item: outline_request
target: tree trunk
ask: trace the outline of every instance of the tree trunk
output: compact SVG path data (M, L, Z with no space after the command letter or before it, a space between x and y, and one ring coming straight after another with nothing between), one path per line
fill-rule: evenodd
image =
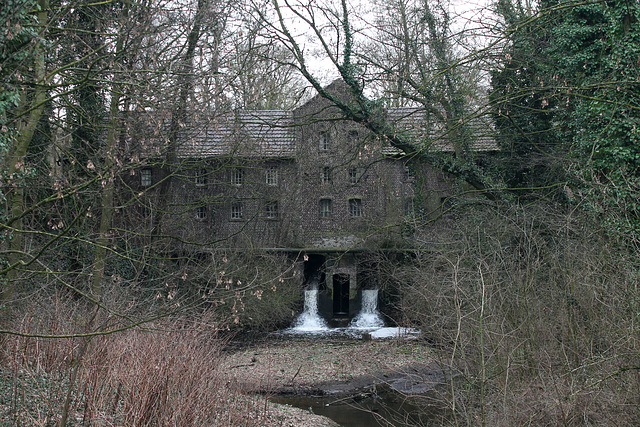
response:
M0 296L0 305L5 306L10 303L16 290L19 266L23 262L23 237L24 195L24 184L20 182L20 176L25 170L25 158L38 123L42 116L46 99L46 82L45 55L43 43L39 39L34 48L34 77L33 81L34 91L31 99L24 93L22 99L22 113L27 118L20 118L17 125L18 134L14 146L10 149L7 175L13 183L13 189L7 197L8 203L9 220L2 228L11 236L8 248L8 266L3 270L6 274L6 282L3 287ZM37 14L37 20L44 29L48 16L48 0L39 0L40 10ZM38 37L43 38L42 32Z

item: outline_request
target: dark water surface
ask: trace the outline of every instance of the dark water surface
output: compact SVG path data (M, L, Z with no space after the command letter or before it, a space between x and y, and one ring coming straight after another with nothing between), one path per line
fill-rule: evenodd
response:
M405 426L428 425L442 425L444 413L429 404L433 402L433 398L426 395L403 395L383 386L378 388L377 393L373 394L369 392L354 393L347 395L308 396L275 396L269 399L273 402L281 404L286 404L313 412L314 414L326 416L344 427Z
M432 371L421 372L415 376L408 375L405 379L397 378L391 381L348 392L325 390L326 394L319 396L286 394L269 397L271 402L297 407L331 419L343 427L408 426L440 426L446 423L448 412L440 394L446 377L451 378L438 369ZM244 346L250 346L258 342L317 341L342 343L361 339L363 333L369 331L350 328L340 325L330 325L329 330L312 333L301 333L289 330L259 336L247 336L235 343ZM419 378L418 385L414 385L413 378ZM402 335L410 335L415 332L411 330ZM395 389L391 389L390 382Z

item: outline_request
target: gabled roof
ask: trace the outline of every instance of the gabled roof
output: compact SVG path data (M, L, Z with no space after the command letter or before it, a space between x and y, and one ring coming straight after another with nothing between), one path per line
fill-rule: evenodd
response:
M288 110L241 110L213 117L204 114L194 115L181 129L178 136L177 156L183 158L202 158L228 156L251 158L293 158L296 154L296 133L295 112ZM445 129L426 117L424 109L408 107L390 108L386 111L386 116L398 134L404 134L423 145L423 149L439 152L452 152L453 148ZM146 112L137 115L129 129L130 141L137 143L137 150L142 156L153 157L160 155L168 145L168 133L170 116ZM498 148L493 137L493 127L487 117L480 116L460 124L470 131L469 141L473 141L472 151L494 151ZM385 146L382 154L389 155L401 154L399 150L391 146ZM317 97L309 101L306 105L312 104Z
M197 157L201 158L225 156L254 157L281 157L290 158L296 156L296 138L295 123L292 111L282 110L253 110L230 113L210 120L200 120L187 126L187 130L180 136L179 157ZM428 149L440 152L453 152L453 146L448 140L448 136L444 130L428 122L422 109L404 107L387 109L387 118L399 132L429 145ZM488 120L479 117L464 124L468 127L472 134L470 139L474 141L473 151L493 151L498 148L492 136L493 129ZM383 154L401 154L394 147L388 146L383 149Z
M451 152L454 150L446 130L441 124L430 121L426 118L424 110L419 108L405 107L389 108L387 111L387 118L399 134L404 134L424 143L428 144L427 149L439 152ZM479 116L469 120L461 122L459 126L465 126L470 133L469 140L473 142L473 146L470 149L477 152L488 151L496 151L498 148L493 135L493 127L487 116ZM394 150L391 146L390 151Z
M294 157L296 149L296 143L292 112L280 110L261 110L259 111L241 111L230 113L208 121L201 120L196 123L190 124L180 139L180 145L178 149L180 157L211 157L236 155L243 157Z

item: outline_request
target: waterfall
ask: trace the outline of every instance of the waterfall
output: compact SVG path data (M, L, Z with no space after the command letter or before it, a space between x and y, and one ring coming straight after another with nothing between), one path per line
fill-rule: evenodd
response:
M319 284L317 280L311 280L309 284L309 289L304 291L304 310L295 321L292 328L295 331L306 332L321 331L328 330L328 326L325 320L318 314L318 286Z
M371 290L362 290L362 305L361 310L357 316L353 320L350 325L350 327L359 329L376 328L384 327L384 322L377 308L378 291L376 288Z

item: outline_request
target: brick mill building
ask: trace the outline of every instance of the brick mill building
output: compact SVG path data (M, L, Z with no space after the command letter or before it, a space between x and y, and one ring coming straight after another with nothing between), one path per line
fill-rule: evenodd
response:
M195 117L181 132L176 151L177 165L165 195L162 233L174 236L179 245L189 246L189 242L196 242L201 250L249 248L285 252L300 260L300 268L306 279L316 275L334 313L353 314L357 309L358 290L375 284L375 253L382 250L396 250L411 247L410 229L415 217L436 212L452 192L454 184L429 165L407 157L359 124L342 119L338 110L322 97L316 96L297 109L286 111L244 111L213 118ZM140 206L138 221L153 223L153 203L165 178L161 163L153 162L153 154L162 152L158 139L150 138L141 152L148 153L148 167L143 167L127 178L128 185L137 190ZM401 132L422 133L427 132L423 113L412 108L389 109L387 119ZM348 93L342 81L335 81L325 90L339 94ZM447 144L440 144L438 150L449 151ZM132 132L132 144L139 143ZM492 148L485 141L483 148Z

